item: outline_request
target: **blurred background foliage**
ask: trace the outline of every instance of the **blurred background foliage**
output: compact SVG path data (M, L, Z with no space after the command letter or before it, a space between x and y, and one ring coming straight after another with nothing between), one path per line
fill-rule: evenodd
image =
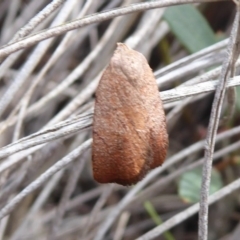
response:
M174 6L166 8L161 18L162 12L158 9L126 15L116 19L94 24L75 31L69 43L62 54L46 73L32 95L28 108L49 94L80 64L84 64L89 55L101 44L103 45L97 55L91 60L71 85L32 114L25 115L21 131L20 138L38 131L63 110L78 94L88 90L89 86L108 63L117 42L126 42L145 55L154 72L189 55L195 53L229 37L235 12L235 7L233 1L219 1L219 2ZM0 239L46 239L54 233L56 239L92 239L100 224L131 188L124 188L116 185L109 191L109 186L99 185L93 179L91 173L91 152L87 151L82 158L83 164L75 163L52 177L47 184L31 194L19 205L1 225ZM105 239L134 239L199 200L199 193L201 182L201 168L186 171L172 180L151 190L152 186L177 170L185 167L203 157L203 150L190 155L182 162L173 166L149 184L145 194L140 195L124 210L129 214L122 237L116 237L117 224L112 227ZM82 133L58 140L30 157L24 164L19 164L2 175L0 181L1 185L0 202L1 207L56 162L67 154L91 135L91 129ZM207 129L213 97L213 93L187 104L168 121L168 128L170 143L168 156L171 156L206 137ZM8 43L15 33L51 1L3 0L0 3L0 40L1 46ZM239 227L240 211L239 191L210 207L209 224L209 239L234 240ZM57 49L65 36L57 36L51 43L32 70L28 74L25 81L17 91L1 118L2 124L9 122L17 113L18 104L25 95L26 91ZM239 149L218 158L214 163L210 193L215 192L239 177L240 171ZM21 52L14 62L1 75L0 92L2 96L22 71L34 50L34 46ZM190 240L197 239L198 216L195 215L156 239L177 240ZM198 71L177 76L174 80L160 84L161 91L169 90L222 64L223 58L217 56L217 60L212 65ZM92 1L92 6L86 15L122 6L144 1L102 1ZM240 87L236 87L237 96L234 116L219 127L219 133L240 125ZM89 91L75 113L88 111L93 105L95 84L93 90ZM10 125L1 133L0 145L4 146L11 143L13 137L15 123ZM64 22L74 20L87 1L78 1ZM76 183L63 208L61 204L68 185L74 174ZM239 140L239 135L216 144L216 150L220 150ZM33 31L49 28L58 11L56 11ZM44 200L34 212L32 208L40 198L44 191L46 195ZM107 39L102 40L115 20L115 28ZM135 45L133 44L141 30L146 28L145 33ZM226 102L223 112L223 117L229 107ZM54 215L60 209L64 209L62 215ZM170 113L173 107L166 109L166 114ZM56 221L56 216L61 216L60 223ZM99 204L102 196L105 201Z

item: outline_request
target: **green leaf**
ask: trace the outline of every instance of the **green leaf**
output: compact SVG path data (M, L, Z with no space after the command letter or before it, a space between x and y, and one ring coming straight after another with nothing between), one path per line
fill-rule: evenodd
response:
M146 210L152 219L155 223L157 225L158 225L162 224L162 220L156 211L154 207L150 201L145 201L144 204L144 206ZM164 231L164 235L163 233L165 239L168 240L175 240L175 239L172 234L168 231L166 231L165 233Z
M200 197L202 170L203 169L199 168L185 173L180 177L180 180L178 184L178 193L179 195L185 202L190 203L194 203L199 201ZM209 194L212 194L222 188L223 184L222 183L221 177L217 170L213 169L212 171L210 188L209 190Z
M164 18L167 22L172 32L188 51L192 53L200 50L217 42L217 39L214 34L208 23L201 13L192 5L182 5L178 6L168 7L164 14Z
M237 94L236 99L236 108L239 113L240 111L240 86L237 86L236 89L236 96Z

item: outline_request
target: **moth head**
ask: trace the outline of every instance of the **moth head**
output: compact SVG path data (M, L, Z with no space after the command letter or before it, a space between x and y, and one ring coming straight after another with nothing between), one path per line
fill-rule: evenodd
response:
M132 81L137 81L139 80L139 76L144 76L144 72L149 71L149 66L145 57L140 53L136 51L129 48L126 44L122 43L117 43L117 49L116 49L112 58L110 64L115 70L120 72L126 76L128 76L128 79ZM148 69L145 68L147 67Z

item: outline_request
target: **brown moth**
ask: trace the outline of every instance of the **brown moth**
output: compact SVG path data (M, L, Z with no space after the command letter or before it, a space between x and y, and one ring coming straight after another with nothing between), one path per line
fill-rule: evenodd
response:
M161 165L165 159L168 145L168 135L166 129L166 121L162 103L154 76L144 56L140 53L131 49L126 45L119 42L109 65L104 72L98 86L96 93L95 108L93 120L93 134L92 157L93 175L95 180L100 183L117 183L123 185L131 185L136 183L142 179L148 171Z

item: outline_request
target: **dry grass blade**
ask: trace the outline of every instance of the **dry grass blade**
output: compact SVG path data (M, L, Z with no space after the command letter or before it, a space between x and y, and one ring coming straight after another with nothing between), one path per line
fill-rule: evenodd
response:
M34 181L26 188L11 200L0 212L0 219L9 214L14 208L25 196L34 191L43 184L54 174L65 167L74 160L81 155L83 151L90 147L91 141L92 140L87 140L86 142L66 156L50 168L37 179Z
M239 38L240 24L239 26L240 18L240 11L238 11L235 18L230 38L227 50L227 55L222 67L219 83L217 87L215 96L213 104L208 129L208 134L206 139L205 150L205 161L203 167L202 183L200 204L199 221L199 227L198 236L199 240L208 240L208 198L210 181L212 165L213 154L215 146L215 142L222 106L226 90L227 83L230 77L231 73L231 69L233 69L233 64L235 65L236 61L233 61L233 58L238 59L234 55L239 53L234 52L235 46L239 42Z
M77 20L71 23L66 24L62 26L53 28L45 31L36 35L31 36L15 44L12 44L1 49L0 50L0 57L5 57L12 53L17 51L23 48L29 47L38 42L64 33L71 30L101 21L105 21L112 18L131 13L155 8L171 6L172 5L188 3L203 2L207 2L220 1L218 0L206 0L202 1L196 0L160 0L162 1L157 1L145 3L138 4L126 7L121 8L104 13L100 14L100 13L95 15L88 18L85 17L83 20Z
M164 222L163 224L159 226L142 236L136 239L139 240L148 240L153 239L180 223L199 211L200 207L199 208L199 203L193 205L185 210L177 214L173 217ZM238 179L220 190L209 197L208 205L209 204L210 205L223 198L227 196L240 188L240 179Z
M231 31L236 7L233 1L209 0L116 0L112 1L102 0L44 0L40 1L20 0L0 1L0 57L3 62L0 67L0 218L0 240L35 239L96 239L147 239L158 238L166 231L170 231L170 235L178 239L198 239L197 219L198 203L190 207L185 198L180 193L180 184L185 175L190 175L200 169L204 162L204 146L214 93L219 85L223 86L220 96L223 97L225 89L235 88L238 95L240 94L240 65L238 40L227 56L226 49L232 41ZM158 85L166 116L170 144L167 158L162 166L149 172L143 180L130 187L124 187L116 184L108 185L100 185L93 179L91 160L91 130L96 90L104 69L108 66L116 46L120 42L143 54L152 68ZM234 116L218 126L215 116L213 134L207 135L212 138L210 150L214 168L221 182L218 189L205 203L205 207L214 202L209 212L208 231L212 239L222 239L226 235L231 236L232 229L236 228L238 223L235 217L239 215L239 205L238 196L234 191L239 188L240 102L237 96ZM227 102L220 102L217 108L217 120L221 108L224 117L229 109ZM198 180L198 190L191 188L191 195L198 200L201 175L199 171ZM150 201L155 212L149 215L144 207L146 201ZM221 69L223 62L231 72L230 76ZM188 45L200 43L201 47L191 50ZM228 80L224 86L220 80L224 75ZM162 222L161 226L156 227L156 218ZM201 234L206 236L207 229L205 225L203 230ZM196 177L190 180L195 184Z

